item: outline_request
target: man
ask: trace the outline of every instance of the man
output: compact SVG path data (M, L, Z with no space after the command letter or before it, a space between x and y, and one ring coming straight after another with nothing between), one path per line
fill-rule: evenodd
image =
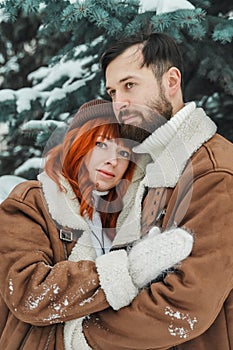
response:
M149 153L152 159L151 163L147 165L145 178L139 188L142 206L141 221L142 233L148 231L152 225L158 225L164 230L173 226L180 226L192 232L194 236L194 246L191 254L174 273L167 273L161 281L156 280L140 292L130 305L118 311L109 308L84 320L83 329L86 343L83 347L101 350L150 349L205 350L233 349L233 250L233 145L228 141L216 133L216 126L201 108L197 108L194 102L184 104L181 85L182 75L181 55L174 40L163 33L153 33L148 36L120 42L105 52L102 58L102 67L106 77L106 89L113 101L117 119L122 123L140 126L147 131L154 131L134 151L138 153ZM158 129L154 124L161 114L168 121Z

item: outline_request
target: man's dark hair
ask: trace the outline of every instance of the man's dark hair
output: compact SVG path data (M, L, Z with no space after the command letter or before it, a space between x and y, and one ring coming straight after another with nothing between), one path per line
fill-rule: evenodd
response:
M123 53L127 49L132 46L137 44L142 46L141 47L143 57L143 61L142 66L150 67L154 73L156 78L160 80L165 72L171 67L173 66L177 67L180 71L182 76L183 70L182 57L178 46L173 38L164 33L153 32L149 34L140 34L136 36L129 37L122 39L117 42L111 47L106 50L103 54L100 61L101 66L104 74L106 73L107 66L117 57Z

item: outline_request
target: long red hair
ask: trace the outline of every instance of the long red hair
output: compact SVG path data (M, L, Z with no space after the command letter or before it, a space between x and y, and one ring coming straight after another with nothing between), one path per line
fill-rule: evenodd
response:
M49 151L45 166L45 170L49 177L59 186L60 190L64 190L58 179L61 173L69 182L80 204L80 215L87 214L90 220L92 218L94 209L92 203L92 192L95 186L88 177L88 171L84 162L84 156L95 147L97 139L99 135L109 139L119 139L123 145L130 147L130 140L124 140L121 135L121 127L118 123L114 123L112 119L106 117L103 122L103 118L97 118L88 121L80 127L68 131L65 136L63 143L57 146ZM134 159L131 159L128 167L123 177L124 180L119 183L116 187L109 190L108 194L104 196L99 205L98 210L100 214L102 225L109 237L113 240L115 233L116 222L119 214L123 207L123 199L133 175L135 164Z

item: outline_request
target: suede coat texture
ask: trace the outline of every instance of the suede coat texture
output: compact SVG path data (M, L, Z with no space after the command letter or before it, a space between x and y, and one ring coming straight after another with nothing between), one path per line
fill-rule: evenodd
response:
M149 153L154 161L147 166L147 175L142 182L145 186L145 191L140 196L143 206L140 218L143 228L159 222L163 229L175 225L186 228L194 234L194 245L191 255L184 261L175 273L168 273L161 281L157 281L141 291L130 305L116 312L110 309L97 313L84 321L84 332L87 342L93 350L145 350L166 349L189 350L233 350L233 145L215 132L215 127L203 111L190 103L138 147L138 151ZM160 202L161 214L156 217L155 212L157 192L166 190L166 198Z
M182 350L229 350L233 348L233 236L232 232L233 222L233 145L217 134L215 126L201 109L196 109L193 104L185 107L181 113L165 125L167 133L161 128L141 145L141 153L148 152L153 161L146 167L146 175L140 184L136 183L137 191L133 188L119 221L126 224L119 231L119 236L114 244L115 248L122 248L145 233L154 225L159 225L163 230L180 225L194 234L194 245L192 253L176 270L166 274L162 280L152 283L141 291L131 304L117 311L110 308L103 291L99 286L99 280L94 261L66 261L76 242L68 243L62 242L59 237L57 224L71 227L81 234L88 231L88 226L84 220L77 219L68 194L63 200L62 209L56 210L60 194L52 190L52 183L46 183L42 191L41 184L44 180L26 182L17 186L6 200L1 204L0 257L0 311L0 349L9 350L64 350L64 324L71 320L85 317L80 326L83 338L78 349L115 350L177 349ZM46 185L53 196L53 201L45 197ZM92 315L85 319L86 314ZM126 232L130 237L125 238Z
M79 204L69 184L64 178L59 179L66 190L62 193L56 184L43 172L38 177L40 181L26 181L15 187L8 197L1 203L0 214L2 229L0 236L1 243L0 250L0 293L0 349L9 350L27 350L64 349L64 323L109 307L104 291L100 288L99 277L94 261L97 256L90 237L91 232L89 226L79 212ZM134 200L135 192L143 172L139 169L132 182L125 197L125 206L131 207ZM68 227L75 235L75 240L71 242L60 240L59 229ZM136 294L136 288L127 275L126 279L131 283L132 294L129 298L125 292L127 304ZM74 248L73 257L76 253L76 259L67 260ZM120 301L118 297L119 307L125 304L125 300ZM127 213L126 209L121 215L120 222ZM122 280L122 292L124 285L125 280ZM120 275L120 267L116 274Z

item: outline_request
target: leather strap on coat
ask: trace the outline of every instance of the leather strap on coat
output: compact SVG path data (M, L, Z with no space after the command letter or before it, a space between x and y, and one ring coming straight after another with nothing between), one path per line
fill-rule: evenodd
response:
M173 191L173 189L164 188L163 186L159 188L150 188L144 198L143 203L142 217L141 222L142 236L148 233L150 229L154 226L161 227L168 203Z

